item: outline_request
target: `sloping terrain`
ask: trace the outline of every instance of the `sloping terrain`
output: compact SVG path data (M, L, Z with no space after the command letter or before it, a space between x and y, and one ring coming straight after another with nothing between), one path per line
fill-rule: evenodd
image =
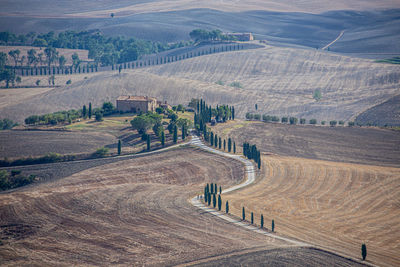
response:
M2 243L0 251L0 265L50 265L69 266L73 265L106 266L113 264L130 265L172 265L232 252L248 248L262 247L266 249L288 246L280 241L269 239L246 230L241 229L202 213L189 204L188 198L201 192L205 182L216 182L224 187L237 183L243 176L243 166L238 162L233 161L190 148L186 148L122 161L85 170L65 178L20 189L16 191L0 194L0 236Z
M388 125L389 126L400 126L400 95L396 95L398 96L393 97L381 104L375 106L371 108L357 116L355 121L364 125L368 124L382 126Z
M398 255L400 232L399 202L400 196L400 169L396 168L361 165L268 155L262 157L263 167L263 173L260 180L255 184L236 192L231 193L224 196L230 202L230 209L236 216L241 216L242 206L246 208L246 213L255 212L255 222L260 223L260 213L264 215L266 225L270 230L271 220L275 219L275 230L279 233L298 238L306 242L310 242L356 258L360 258L361 243L366 243L368 252L367 260L379 266L398 266L400 262Z
M46 113L62 109L79 108L90 101L95 107L106 101L114 102L119 95L147 95L156 97L161 100L167 100L170 104L188 103L191 98L203 98L210 104L214 105L224 103L235 106L238 117L243 117L247 111L254 112L254 104L258 104L258 114L266 113L271 115L304 117L308 119L315 118L319 120L352 120L358 114L377 104L381 103L399 93L400 67L396 65L376 63L370 60L347 57L323 51L266 46L265 48L221 53L198 57L172 63L135 70L124 70L120 75L116 72L105 72L87 75L87 79L75 82L71 85L55 89L25 101L25 105L10 105L0 110L4 116L20 121L28 115ZM313 100L314 90L320 90L322 94L321 101ZM243 88L239 88L228 86L235 81L239 82ZM222 80L224 87L215 83ZM29 77L32 81L36 78ZM61 79L67 79L64 75Z
M371 128L349 127L339 127L300 125L292 125L271 123L255 122L236 121L223 124L219 124L211 130L223 138L231 137L236 143L238 151L242 152L242 142L248 142L251 144L256 144L258 148L262 152L275 154L283 156L291 156L304 158L328 160L338 162L346 162L397 167L400 166L400 135L399 131L386 130Z

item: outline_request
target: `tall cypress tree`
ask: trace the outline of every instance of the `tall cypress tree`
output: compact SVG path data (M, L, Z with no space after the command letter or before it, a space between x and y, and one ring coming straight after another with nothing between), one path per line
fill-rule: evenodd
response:
M176 124L174 127L173 138L173 142L176 143L177 143L178 132Z
M219 188L219 194L222 194L222 189L220 185Z
M121 140L118 140L118 155L122 154L121 153Z
M217 189L217 185L215 182L214 187L214 194L217 194L218 193Z
M82 112L82 117L85 118L87 117L87 110L86 105L83 105Z
M272 232L274 232L275 225L274 220L272 220L271 227Z
M214 141L214 146L217 147L218 145L218 139L217 134L215 134Z
M236 119L235 118L235 110L233 105L232 107L232 120Z
M217 195L213 194L213 206L215 209L216 205L216 196Z
M150 135L149 133L147 136L147 151L150 151L151 146L150 145L150 140L151 142Z
M231 138L228 138L228 151L230 154L232 146Z
M252 211L251 214L251 224L254 224L254 215Z
M233 153L236 154L236 145L234 141L233 146Z
M164 146L165 146L165 136L164 129L161 134L161 145Z
M213 132L210 132L210 145L213 146L214 142L214 136Z
M89 109L88 114L89 119L91 119L92 115L92 105L90 101L89 105Z
M224 139L223 144L224 152L226 149L226 140Z
M214 192L214 186L212 182L210 185L210 193L213 194Z
M182 140L185 140L186 136L185 126L183 123L182 127L181 132L182 130Z
M263 228L264 226L264 219L262 213L261 215L260 228Z
M208 205L212 204L211 203L211 193L209 192L207 197Z
M365 244L363 242L361 249L362 253L362 257L363 261L366 259L367 253L367 249Z
M204 201L207 202L207 197L208 193L207 190L207 186L205 186L204 189Z
M222 141L221 137L219 137L219 139L218 148L221 149Z
M221 211L222 202L221 197L221 195L218 195L218 210Z
M242 211L242 220L245 220L245 209L243 206Z
M226 201L226 205L225 209L226 213L229 213L229 205L228 201Z

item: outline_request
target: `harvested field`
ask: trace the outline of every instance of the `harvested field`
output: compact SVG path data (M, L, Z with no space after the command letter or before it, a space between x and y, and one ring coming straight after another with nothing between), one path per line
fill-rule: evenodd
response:
M214 105L223 103L235 106L238 117L243 117L247 111L253 112L254 104L258 104L258 113L266 113L279 116L286 115L324 120L352 120L358 114L398 94L399 90L400 67L395 65L376 63L370 60L347 57L320 51L267 46L265 48L208 55L163 65L134 70L125 70L120 74L113 72L96 73L69 86L57 88L45 94L27 100L24 106L12 105L0 109L2 114L18 121L30 114L46 113L62 109L78 108L91 101L96 107L104 101L114 101L119 95L147 95L156 97L161 100L167 100L170 104L188 103L192 97L202 98ZM312 96L317 88L322 94L322 101L315 101ZM234 81L240 82L244 88L237 88L229 86ZM215 83L219 81L225 82L224 87Z
M355 121L364 125L368 124L382 126L386 125L393 126L400 126L400 95L398 95L381 104L377 105L358 115Z
M3 243L0 255L2 265L24 265L29 264L42 265L100 265L107 266L111 264L131 265L170 265L223 254L250 248L261 247L265 249L288 246L280 241L272 240L248 231L240 229L193 208L187 199L200 191L206 182L216 182L224 187L239 182L243 174L243 166L238 162L232 161L190 148L186 148L118 162L86 170L66 178L31 186L12 192L0 194L0 238Z
M400 168L371 166L269 155L262 157L263 163L263 173L257 183L237 192L225 195L225 199L229 200L230 206L233 213L240 217L242 207L245 206L248 215L251 211L255 212L255 220L258 225L262 213L269 229L271 220L275 219L275 229L278 233L297 238L359 259L361 243L366 243L368 252L367 260L380 266L398 266L400 262L398 257L400 232L400 202Z
M0 89L0 107L3 108L9 105L13 105L18 104L22 102L27 99L32 98L32 97L46 92L53 89L53 88L34 87L36 88L24 88Z
M40 156L51 152L63 154L90 153L103 146L117 143L117 138L111 134L103 133L97 133L93 132L89 133L75 132L51 131L28 131L9 130L5 131L0 131L0 158L8 157L9 158L15 158L33 156Z
M291 156L334 161L388 166L392 166L396 167L400 166L400 132L396 131L373 128L316 126L306 125L292 125L273 123L243 121L235 120L237 121L220 124L212 128L212 131L225 138L232 137L236 142L238 151L242 151L241 147L243 142L248 142L255 145L263 152L276 154L284 156Z

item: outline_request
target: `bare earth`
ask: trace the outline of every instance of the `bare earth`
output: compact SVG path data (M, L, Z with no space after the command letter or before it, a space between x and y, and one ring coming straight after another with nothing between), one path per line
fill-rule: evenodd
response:
M279 241L267 239L254 233L234 227L222 221L216 220L210 215L201 213L188 203L188 198L201 191L206 182L217 182L224 187L237 183L243 174L242 164L192 149L180 149L165 153L118 162L86 170L66 178L25 188L0 195L0 237L3 244L0 251L0 265L57 265L61 266L80 265L97 265L107 266L111 264L134 265L167 265L185 262L249 248L262 247L266 249L288 246Z
M255 220L258 224L262 213L269 229L271 220L275 220L275 229L280 233L354 257L359 259L361 243L366 243L368 251L367 261L382 266L398 266L400 262L398 255L399 250L400 216L400 169L396 168L360 165L271 155L263 157L263 174L257 183L242 190L225 196L229 201L233 213L241 217L241 207L245 206L249 215L252 210L255 214Z
M236 121L220 124L212 128L213 132L226 139L230 136L236 142L237 150L242 152L242 142L248 142L256 145L262 152L284 156L292 156L305 158L376 165L400 167L400 131L395 131L375 128L357 127L339 127L300 125L292 125L273 123L255 122L235 120Z

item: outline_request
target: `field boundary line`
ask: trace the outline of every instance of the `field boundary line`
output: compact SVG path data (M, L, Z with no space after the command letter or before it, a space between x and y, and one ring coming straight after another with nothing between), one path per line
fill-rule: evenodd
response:
M344 34L345 30L342 30L339 35L338 35L336 39L335 39L331 42L322 48L322 50L324 50L328 48L341 38Z

